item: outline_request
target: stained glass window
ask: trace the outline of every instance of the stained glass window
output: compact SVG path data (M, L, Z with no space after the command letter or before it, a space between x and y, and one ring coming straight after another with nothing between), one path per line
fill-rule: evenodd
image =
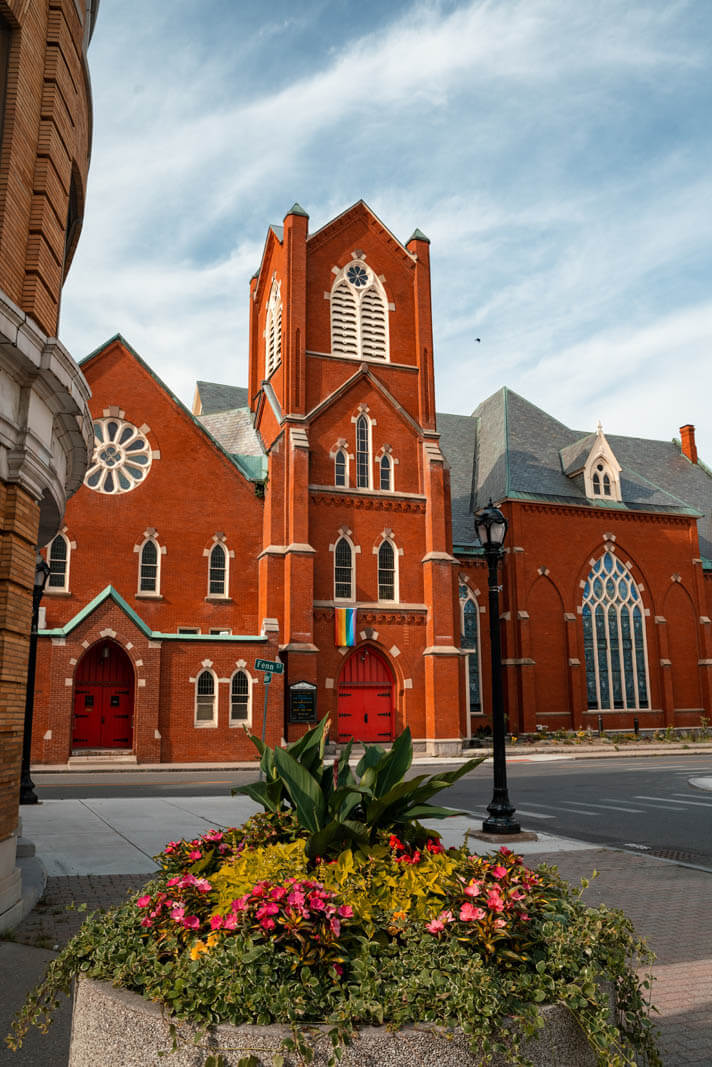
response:
M94 452L84 481L87 487L97 492L107 494L118 494L131 491L143 482L151 466L153 455L150 445L145 435L133 425L118 417L101 418L94 422Z
M469 705L470 715L482 713L480 674L479 649L479 611L477 603L468 592L467 587L463 586L460 591L462 617L461 648L467 650L466 658Z
M391 460L388 455L384 455L380 461L380 490L390 491L392 487L391 480L392 467L391 466Z
M216 596L226 596L226 556L225 549L219 544L215 544L210 554L209 561L209 595Z
M141 549L140 558L139 591L144 592L158 592L158 549L156 543L152 540L147 540Z
M51 543L49 550L49 562L50 572L48 582L50 588L67 589L68 565L68 542L62 534L58 534Z
M340 487L346 487L347 483L347 463L345 453L343 449L339 449L336 454L335 459L334 482L335 486Z
M197 723L212 723L215 718L215 683L214 678L210 671L205 670L199 675L196 685L196 702L195 717Z
M606 551L594 565L584 586L582 613L588 708L600 710L644 709L649 707L649 690L644 616L640 593L630 573L611 551Z
M357 420L356 427L356 454L357 488L370 488L370 458L369 435L369 426L368 421L365 415L360 415Z

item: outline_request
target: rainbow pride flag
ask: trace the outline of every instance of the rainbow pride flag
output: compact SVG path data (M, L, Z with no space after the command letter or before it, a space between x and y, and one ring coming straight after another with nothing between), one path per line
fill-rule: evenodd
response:
M356 643L356 608L335 608L335 642L338 647L353 647Z

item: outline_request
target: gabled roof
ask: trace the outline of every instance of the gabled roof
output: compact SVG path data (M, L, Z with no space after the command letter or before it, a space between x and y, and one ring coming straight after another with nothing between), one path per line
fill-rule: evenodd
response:
M321 244L328 236L329 230L333 228L341 228L345 219L350 215L359 215L371 218L383 232L398 248L411 266L414 261L414 257L403 244L382 221L364 200L360 199L349 207L326 223L307 238L308 243Z
M237 408L231 410L197 416L200 422L228 453L244 456L260 456L265 454L258 436L253 426L251 414L248 408Z
M227 450L202 422L199 418L194 415L151 368L121 334L117 334L87 356L80 362L80 366L84 368L89 362L100 357L113 343L119 343L135 360L156 383L161 390L169 397L179 410L190 422L200 430L217 450L223 456L249 481L262 481L266 475L255 475L254 465L241 462L240 457ZM229 389L239 393L247 399L247 390L230 387L218 387Z
M418 424L374 373L368 364L362 363L356 372L348 378L336 389L308 412L306 418L312 421L345 394L358 382L363 378L367 378L372 386L383 396L394 410L419 437L422 432Z
M442 447L453 472L453 536L456 544L475 544L471 514L490 500L526 499L584 507L683 514L699 518L700 550L704 557L712 557L712 477L702 465L689 463L676 442L650 441L642 438L607 435L607 439L621 468L620 474L622 502L586 498L582 481L569 476L582 469L597 436L572 430L505 386L481 403L469 420L473 427L470 435L460 420L466 417L437 415ZM464 508L467 460L461 449L467 449L474 434L474 447L469 453L472 475L472 493L469 515Z
M202 416L235 409L247 407L249 403L248 388L220 384L203 381L197 381L196 386L201 405L200 415Z
M40 635L50 637L65 637L96 610L96 608L106 600L111 598L137 628L149 639L162 640L205 640L227 642L263 641L268 639L263 635L190 634L166 633L152 630L119 594L112 585L108 585L61 628L39 630Z

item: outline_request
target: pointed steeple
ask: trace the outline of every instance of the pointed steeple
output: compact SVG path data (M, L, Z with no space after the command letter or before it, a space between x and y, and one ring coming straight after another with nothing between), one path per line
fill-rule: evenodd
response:
M298 202L295 202L289 211L286 213L285 218L290 215L295 215L304 217L308 219L309 217L308 213L304 210Z

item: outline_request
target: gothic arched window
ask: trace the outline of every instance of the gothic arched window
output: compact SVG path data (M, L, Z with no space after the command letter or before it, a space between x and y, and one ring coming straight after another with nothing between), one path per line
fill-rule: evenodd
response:
M468 708L470 716L482 714L480 662L479 623L479 608L477 602L464 584L460 588L461 626L461 636L460 647L466 651L466 665ZM472 735L472 726L469 733Z
M380 484L380 489L386 491L391 491L393 487L392 468L392 459L388 454L384 454L381 459L379 464Z
M139 593L160 593L160 552L157 543L152 537L143 542L139 555Z
M384 540L378 550L378 599L382 601L397 601L397 588L396 555L393 544L388 540Z
M240 669L232 675L231 686L230 725L242 725L250 722L251 718L250 693L251 689L249 676L244 670Z
M60 532L51 543L48 552L48 562L50 569L48 584L48 588L66 592L69 587L69 565L70 549L69 540Z
M342 536L337 542L334 549L334 599L349 600L354 600L353 585L353 548L349 540Z
M611 551L606 551L593 566L585 583L582 608L588 708L602 710L649 708L649 684L644 610L639 590L630 573Z
M356 420L356 483L358 488L370 488L371 484L370 439L370 424L366 415L362 414Z
M223 597L227 596L227 585L228 569L227 562L228 558L227 553L223 545L216 543L211 550L209 558L209 596Z
M202 670L196 681L195 712L195 724L199 726L206 726L217 725L216 706L216 691L214 674L208 670Z
M348 483L348 462L346 453L344 449L340 448L336 453L334 459L334 484L338 487L347 487Z
M334 354L359 358L388 359L388 328L386 296L381 281L361 259L350 263L337 276L331 291L331 322L332 350Z

